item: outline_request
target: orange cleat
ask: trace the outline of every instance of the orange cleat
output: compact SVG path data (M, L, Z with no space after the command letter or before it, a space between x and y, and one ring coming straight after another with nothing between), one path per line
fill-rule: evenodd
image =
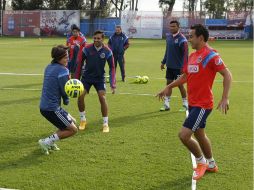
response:
M194 177L193 175L193 180L198 180L202 178L206 171L208 167L208 164L206 164L198 163L197 166L198 167L194 169L195 173Z
M218 172L218 166L216 165L212 168L208 167L207 170L209 172L213 172L214 173Z

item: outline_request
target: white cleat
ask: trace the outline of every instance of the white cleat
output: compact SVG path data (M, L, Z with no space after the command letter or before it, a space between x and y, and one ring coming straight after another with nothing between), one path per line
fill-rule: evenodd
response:
M44 154L49 155L49 152L50 146L46 144L45 143L43 139L40 139L38 142L38 143L40 146Z

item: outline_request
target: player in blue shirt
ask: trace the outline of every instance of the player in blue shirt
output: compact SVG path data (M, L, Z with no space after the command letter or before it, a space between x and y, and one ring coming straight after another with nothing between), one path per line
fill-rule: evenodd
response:
M108 47L103 44L104 36L104 32L100 31L95 31L93 39L94 39L94 43L86 46L83 50L81 55L79 53L78 61L78 65L76 71L76 79L80 79L81 75L81 71L83 66L84 65L84 69L81 80L83 84L85 89L83 94L78 98L78 106L80 113L80 117L81 119L79 129L84 130L86 126L85 107L85 103L84 99L87 93L89 93L91 86L94 86L97 92L101 106L101 110L103 119L103 132L109 132L108 119L108 108L106 100L105 69L105 65L107 60L109 66L110 84L113 95L115 92L115 71L114 60L112 52ZM84 64L85 60L85 66Z
M166 49L164 57L161 63L161 70L164 70L166 64L166 81L167 79L166 85L170 84L171 83L179 77L182 73L183 65L187 64L188 58L188 42L184 35L180 32L180 25L178 21L174 20L172 21L171 21L169 26L170 34L167 34L166 43ZM188 106L188 103L186 97L186 91L183 85L179 85L178 87L181 93L183 105L183 108L178 111L183 111L187 110ZM172 93L172 89L170 89L167 95L164 100L164 104L160 111L169 111L170 109L170 98Z
M38 142L45 154L49 154L49 150L60 150L55 143L57 141L69 137L73 135L77 132L77 128L74 123L75 123L75 119L61 107L61 99L62 97L64 105L68 105L69 99L64 89L65 84L69 79L69 72L66 67L68 62L68 47L61 45L52 48L51 52L51 56L53 59L51 63L46 67L44 74L44 79L41 98L40 105L40 111L43 116L51 123L58 128L57 132L44 139L40 139Z
M125 79L125 60L124 56L125 52L129 46L129 40L127 36L122 32L121 26L116 26L115 31L115 32L109 39L108 44L113 53L115 65L116 68L117 66L117 62L118 62L120 67L122 80L124 83Z

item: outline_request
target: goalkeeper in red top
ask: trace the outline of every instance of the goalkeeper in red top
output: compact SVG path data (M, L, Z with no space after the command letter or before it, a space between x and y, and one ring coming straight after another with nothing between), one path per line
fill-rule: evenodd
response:
M232 78L231 73L222 60L218 53L207 45L209 34L207 29L202 24L198 24L191 27L189 38L189 41L192 47L196 51L189 56L188 64L184 66L183 73L179 78L169 85L163 90L156 95L162 100L171 89L187 82L187 90L189 106L189 114L184 123L179 135L179 137L182 142L196 158L197 166L195 169L195 174L193 177L194 180L198 180L204 175L206 171L217 172L218 168L213 157L212 152L211 144L205 132L206 120L213 108L213 100L212 87L217 71L223 76L223 90L222 97L217 107L222 113L226 114L229 108L229 94ZM192 138L193 133L196 139Z
M84 36L80 36L80 30L78 26L74 25L72 27L72 36L68 39L67 44L69 48L69 57L68 68L70 72L72 78L74 77L75 69L76 71L77 64L76 64L79 51L82 51L86 44L86 38Z
M78 60L78 64L75 77L78 79L80 79L81 74L82 76L81 80L83 84L85 89L83 94L78 98L78 106L80 114L80 120L81 118L79 129L84 130L87 124L86 120L85 109L85 102L84 100L87 93L88 95L91 86L94 86L97 92L98 96L101 106L101 111L103 119L103 132L109 132L108 119L108 108L106 100L106 96L105 73L105 66L107 61L109 66L110 84L113 95L115 92L116 84L115 77L115 68L113 54L109 48L103 44L104 36L104 32L99 30L95 32L93 37L94 43L86 46L79 55ZM81 73L83 65L84 65L83 72ZM85 66L84 62L85 60Z

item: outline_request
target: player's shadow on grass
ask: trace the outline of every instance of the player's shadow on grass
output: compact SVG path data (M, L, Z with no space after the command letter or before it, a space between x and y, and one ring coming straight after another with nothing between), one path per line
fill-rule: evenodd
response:
M118 117L113 118L113 117L109 119L110 124L109 124L111 129L111 127L113 128L122 127L126 125L133 124L132 126L135 126L135 122L136 123L139 121L143 121L156 117L168 116L169 114L169 112L165 112L153 111L152 112L148 112L142 113L135 115L129 115ZM102 127L101 121L97 121L97 120L94 122L88 123L87 128L85 134L100 132L100 128L101 125ZM176 114L182 114L181 112L175 111L170 111L170 115L174 118ZM99 127L97 127L95 126L99 126ZM126 122L123 122L124 121Z
M27 168L33 165L37 165L42 162L43 162L43 156L41 151L38 147L38 149L32 151L31 153L24 156L18 159L4 162L5 163L1 162L0 165L0 169L1 171L5 170L9 170L14 169L14 170L18 168Z
M0 101L0 107L8 105L19 104L25 104L35 102L39 102L39 97L35 97L31 98L18 99L14 100L6 100Z
M25 136L27 137L19 136L21 137L9 138L11 137L0 139L0 150L1 155L4 155L4 153L8 153L9 158L10 157L9 161L1 162L0 163L0 170L11 169L24 168L28 167L32 165L36 165L41 162L42 162L39 158L43 157L44 156L41 151L37 142L38 142L39 137L38 136L34 136L30 137L31 136ZM27 154L21 152L23 151L23 150L27 152L31 149L34 149L32 148L36 148ZM19 157L21 158L16 159L14 158Z
M186 176L176 180L167 182L163 184L159 185L161 186L151 188L148 190L187 190L191 189L191 177L193 176L189 175L191 176Z
M116 118L112 118L110 121L112 127L120 127L126 124L135 123L138 121L144 121L144 120L153 118L158 117L169 116L169 112L165 112L153 111L151 112L147 112L135 115L128 115ZM175 117L175 114L181 114L181 113L177 111L173 112L171 110L170 115L170 116ZM125 121L127 122L122 122Z
M1 88L25 88L26 89L30 87L38 87L38 90L41 90L42 82L38 83L34 83L28 84L20 84L12 85L4 86Z

